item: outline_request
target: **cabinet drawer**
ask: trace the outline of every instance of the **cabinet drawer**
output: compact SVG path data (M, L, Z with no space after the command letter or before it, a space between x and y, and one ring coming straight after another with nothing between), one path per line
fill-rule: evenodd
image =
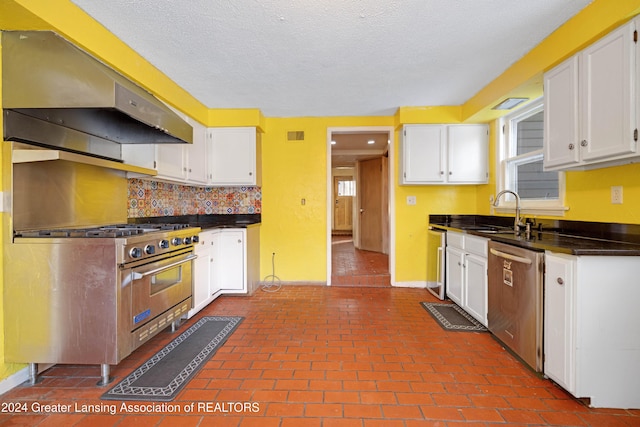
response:
M465 235L461 233L454 232L448 231L447 234L447 246L450 246L455 247L459 249L463 249L464 247L464 239Z
M488 258L488 239L474 236L466 235L464 239L464 248L466 252L470 253L475 254L484 258Z

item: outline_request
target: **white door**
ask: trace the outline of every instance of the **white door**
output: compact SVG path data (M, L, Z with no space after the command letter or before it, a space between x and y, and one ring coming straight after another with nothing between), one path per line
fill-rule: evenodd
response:
M158 174L161 177L178 179L179 180L186 180L187 176L186 169L186 152L183 144L158 144L156 147L157 168Z
M487 272L488 264L487 259L471 254L467 254L465 258L464 274L466 286L465 287L465 310L481 323L487 327L487 302L488 280Z
M575 384L575 324L573 318L575 312L574 299L574 281L573 272L575 268L575 260L569 258L548 253L545 255L544 316L544 374L572 393L576 391Z
M581 73L583 104L582 124L583 131L581 146L583 161L632 153L636 150L633 135L635 127L635 94L633 85L635 61L635 45L633 41L634 23L632 22L616 30L584 50L582 54Z
M578 56L573 56L544 75L544 164L545 168L574 165L580 161L580 136L579 127L580 123L579 94L579 61Z
M214 128L210 129L211 140L210 145L211 152L209 155L212 185L256 185L256 129L252 127L231 127L229 128Z
M403 129L402 153L403 157L403 174L401 178L403 183L408 184L433 183L444 182L445 178L444 171L445 166L444 161L445 127L440 125L409 125Z
M447 143L448 163L447 165L448 175L447 179L449 183L485 183L488 179L488 126L484 125L452 125L448 127L448 139Z
M208 153L207 146L207 129L202 126L194 126L193 131L194 143L187 146L188 166L188 181L197 183L204 184L208 183L207 154Z
M214 242L215 252L214 261L216 274L213 280L217 280L219 288L223 290L242 291L246 291L244 276L245 275L244 246L244 234L242 230L231 229L229 230L223 230L214 236Z
M446 251L446 259L445 263L446 267L446 293L449 298L463 308L463 282L464 278L463 273L464 253L460 250L453 247L447 246Z

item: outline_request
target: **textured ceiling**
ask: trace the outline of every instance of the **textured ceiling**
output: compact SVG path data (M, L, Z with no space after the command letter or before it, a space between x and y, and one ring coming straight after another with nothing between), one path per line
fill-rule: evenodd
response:
M245 0L71 0L209 108L258 108L268 117L393 115L400 106L461 105L591 1L583 0Z

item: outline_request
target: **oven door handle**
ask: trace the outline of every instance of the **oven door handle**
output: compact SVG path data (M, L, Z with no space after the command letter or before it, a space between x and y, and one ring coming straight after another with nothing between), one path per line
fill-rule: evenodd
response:
M132 280L138 280L150 275L152 275L185 263L193 260L197 258L197 255L191 254L182 260L169 264L159 268L155 269L142 273L136 272L132 272Z
M496 256L504 258L513 261L526 264L532 264L532 260L531 259L518 256L500 251L493 248L490 248L490 253Z

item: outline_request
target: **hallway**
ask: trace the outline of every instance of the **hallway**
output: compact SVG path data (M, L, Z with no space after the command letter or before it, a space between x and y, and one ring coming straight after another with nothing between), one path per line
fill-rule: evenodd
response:
M380 253L355 249L351 235L339 235L337 236L332 236L332 271L331 282L332 286L359 287L390 287L389 260L388 255Z

